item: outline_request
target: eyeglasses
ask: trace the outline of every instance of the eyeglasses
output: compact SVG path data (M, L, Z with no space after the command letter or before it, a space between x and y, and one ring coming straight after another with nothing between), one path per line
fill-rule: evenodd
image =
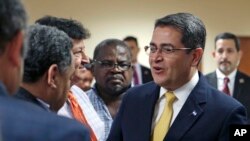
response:
M107 60L101 61L95 60L92 62L97 63L103 68L108 69L109 69L109 70L117 67L119 70L124 71L129 70L131 67L132 66L131 63L127 62L124 62L114 63L110 61L105 61Z
M174 52L178 50L190 50L193 48L175 48L171 45L163 45L165 46L161 46L160 51L161 51L166 54L169 54ZM145 46L144 48L146 53L149 54L155 53L158 49L156 46L151 45L149 46Z

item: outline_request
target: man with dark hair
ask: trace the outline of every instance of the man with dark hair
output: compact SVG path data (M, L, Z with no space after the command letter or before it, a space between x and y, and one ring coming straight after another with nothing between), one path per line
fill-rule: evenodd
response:
M89 38L90 35L87 29L83 27L81 23L75 20L71 19L60 18L51 16L46 16L37 20L36 23L49 26L55 27L64 32L70 37L73 42L73 46L72 50L74 55L75 71L74 75L71 78L71 87L68 93L68 98L66 102L63 106L58 112L59 115L61 115L78 120L89 128L91 136L91 141L101 140L104 134L104 124L99 117L96 112L87 95L79 86L75 85L81 78L81 76L86 70L85 65L89 63L89 57L86 55L84 41L85 39Z
M85 140L89 140L89 136L86 129L82 125L75 121L61 117L57 116L56 114L47 112L43 110L39 107L35 105L25 101L12 98L8 95L13 95L17 90L22 79L23 59L25 55L26 49L26 45L23 44L24 31L26 26L26 13L23 6L19 0L0 0L0 67L1 65L0 74L0 140L7 141L18 141L22 140L33 141L52 141Z
M133 71L133 77L132 84L133 86L146 83L153 80L150 69L143 65L139 63L137 59L138 55L138 54L140 50L138 43L137 38L136 38L132 36L128 36L123 39L123 40L130 48L132 53L132 57Z
M238 65L239 65L242 54L241 50L240 49L240 44L239 40L236 35L226 32L224 33L218 34L215 38L215 50L212 55L216 61L217 65L217 70L206 75L206 77L209 83L214 87L230 96L234 97L236 99L240 102L245 106L247 110L247 114L250 114L250 101L249 103L250 95L250 77L237 69ZM250 117L248 117L248 123L250 123Z
M131 84L133 70L132 69L131 54L130 49L123 41L116 39L106 39L99 43L96 47L94 51L93 60L92 71L94 75L96 82L94 86L91 90L87 91L87 95L88 95L94 107L98 114L105 124L105 136L104 140L106 141L108 134L109 134L113 119L116 115L121 103L123 97L125 92L130 88Z
M197 70L205 46L206 30L202 21L194 15L187 13L176 13L161 18L156 21L151 41L149 46L145 47L145 51L149 54L149 61L154 81L138 87L134 87L127 91L123 99L120 109L112 126L108 141L116 141L120 140L127 141L147 140L158 141L177 141L181 140L188 141L229 141L229 128L231 124L242 124L246 123L246 112L243 106L236 100L223 94L209 85L202 74Z
M78 75L81 75L78 73L81 73L81 70L85 69L84 66L84 64L88 64L89 62L89 57L86 55L85 48L84 40L89 38L90 36L90 34L88 30L79 22L75 20L71 19L60 18L51 16L46 16L36 20L38 21L34 22L43 25L45 25L55 27L64 32L71 38L73 42L73 46L72 50L74 55L75 65L76 69L75 74L71 80L72 85L74 85L78 80Z

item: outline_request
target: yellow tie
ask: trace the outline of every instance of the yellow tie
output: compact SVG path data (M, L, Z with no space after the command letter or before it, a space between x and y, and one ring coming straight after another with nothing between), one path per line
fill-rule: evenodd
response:
M156 124L155 128L154 129L152 141L163 141L163 140L167 133L169 128L172 117L173 111L173 102L174 102L176 98L174 94L172 94L174 93L169 91L165 93L166 103L164 107L164 110L159 120Z

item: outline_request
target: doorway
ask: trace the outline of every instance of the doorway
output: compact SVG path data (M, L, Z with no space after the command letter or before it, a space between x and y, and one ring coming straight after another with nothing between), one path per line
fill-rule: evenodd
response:
M245 73L250 76L250 37L243 36L239 36L240 42L240 47L242 51L242 56L238 69L239 67L239 70Z

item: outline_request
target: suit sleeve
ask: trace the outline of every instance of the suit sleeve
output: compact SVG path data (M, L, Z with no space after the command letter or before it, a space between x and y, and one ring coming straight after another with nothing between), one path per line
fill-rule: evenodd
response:
M243 106L239 106L235 108L229 113L229 114L225 120L224 124L220 133L219 138L218 140L221 141L231 140L229 139L230 135L230 125L239 124L247 124L247 120L246 116L247 117L245 108Z

